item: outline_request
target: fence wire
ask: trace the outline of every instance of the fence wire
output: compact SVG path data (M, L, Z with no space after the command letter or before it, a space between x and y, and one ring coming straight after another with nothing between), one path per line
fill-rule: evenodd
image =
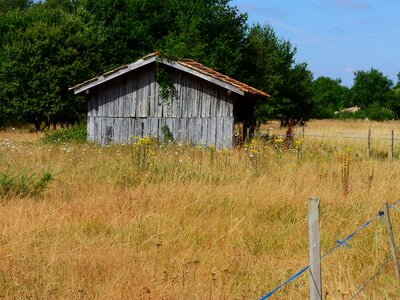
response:
M367 221L361 226L342 240L336 239L336 245L334 246L321 256L321 260L332 253L339 248L344 249L344 246L349 247L348 241L361 231L371 224L376 219L384 216L384 211L380 211L374 215L374 217ZM264 300L270 297L276 292L297 278L310 268L310 264L297 272L284 282L260 298L260 300ZM397 205L400 201L400 198L387 207L390 209L396 209ZM376 275L376 273L363 285L363 289L380 271ZM381 265L378 270L382 269ZM361 289L358 294L362 292ZM385 263L386 264L387 260Z
M389 259L389 255L387 254L385 258L381 264L379 266L373 275L370 276L363 284L360 288L350 299L350 300L354 299L360 295L360 293L364 291L366 286L378 275L381 273L385 265L388 263Z
M310 137L317 138L331 138L344 139L367 140L368 138L368 134L364 135L354 134L350 132L334 132L330 133L318 132L307 132L304 137L303 136L303 132L299 131L295 131L291 136L296 136L300 137L304 138ZM392 134L378 133L375 133L371 134L371 139L385 141L391 141L392 139ZM400 140L400 134L394 134L393 136L393 140L396 141ZM283 137L287 136L284 134L282 134L282 138Z

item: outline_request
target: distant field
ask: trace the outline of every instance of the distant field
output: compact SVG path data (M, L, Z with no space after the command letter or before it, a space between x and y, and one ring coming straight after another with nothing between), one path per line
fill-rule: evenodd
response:
M281 140L270 143L256 141L241 149L219 151L197 147L150 145L101 147L90 144L44 144L39 135L17 131L0 132L0 179L5 174L16 182L26 174L39 176L49 171L54 177L45 190L35 196L21 196L17 188L0 198L0 296L9 299L31 298L38 299L252 299L260 297L308 264L307 197L314 195L321 196L321 251L326 251L377 213L385 201L392 202L400 198L400 160L386 160L389 143L385 139L378 143L378 134L389 134L392 129L400 134L400 122L330 121L312 121L305 128L306 137L303 142L296 139L286 150ZM376 270L388 251L386 234L381 221L377 220L350 241L351 248L336 251L322 261L324 299L349 299ZM400 297L400 291L391 263L372 281L361 295L361 299L395 299ZM304 274L270 299L307 299L309 274ZM369 160L366 156L366 139L307 137L307 133L318 132L330 135L339 132L349 132L366 137L370 127L373 135L373 154ZM396 240L400 242L400 210L391 210ZM279 135L284 133L277 122L263 125L262 130ZM305 153L300 156L301 142Z

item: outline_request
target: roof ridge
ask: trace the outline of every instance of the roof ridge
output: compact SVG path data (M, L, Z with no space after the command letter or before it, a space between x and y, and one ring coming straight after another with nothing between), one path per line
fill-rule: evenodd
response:
M201 63L189 58L184 58L182 59L172 59L169 61L177 63L185 67L217 80L238 89L242 93L265 97L271 97L269 94L231 77L204 65ZM89 88L94 85L96 85L141 67L142 66L151 63L159 57L168 61L168 58L161 57L159 51L155 51L128 65L122 65L101 75L83 82L70 88L75 91L76 94L81 92Z

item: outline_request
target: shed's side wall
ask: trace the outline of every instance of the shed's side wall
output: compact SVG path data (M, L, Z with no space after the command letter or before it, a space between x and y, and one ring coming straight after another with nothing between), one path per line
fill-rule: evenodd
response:
M140 72L132 72L126 76L108 82L90 92L88 96L88 140L104 144L106 140L106 127L112 127L112 141L118 143L129 143L136 136L145 136L162 137L162 127L167 124L176 141L208 146L213 145L219 148L231 147L233 139L233 107L234 95L228 95L226 90L192 75L174 69L170 70L176 92L175 96L168 100L162 99L159 94L159 86L155 79L155 66L139 69Z

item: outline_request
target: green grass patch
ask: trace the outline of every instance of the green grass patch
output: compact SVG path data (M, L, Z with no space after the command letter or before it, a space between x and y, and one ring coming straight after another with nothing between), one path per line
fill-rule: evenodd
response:
M33 173L26 171L19 173L14 174L9 171L0 174L0 198L8 198L14 196L23 198L31 196L37 196L43 192L46 188L51 180L53 179L53 175L48 171L39 176Z
M46 132L42 140L46 143L61 143L70 142L85 143L87 138L87 132L86 123L84 124L80 124L65 128L57 130L50 130Z

